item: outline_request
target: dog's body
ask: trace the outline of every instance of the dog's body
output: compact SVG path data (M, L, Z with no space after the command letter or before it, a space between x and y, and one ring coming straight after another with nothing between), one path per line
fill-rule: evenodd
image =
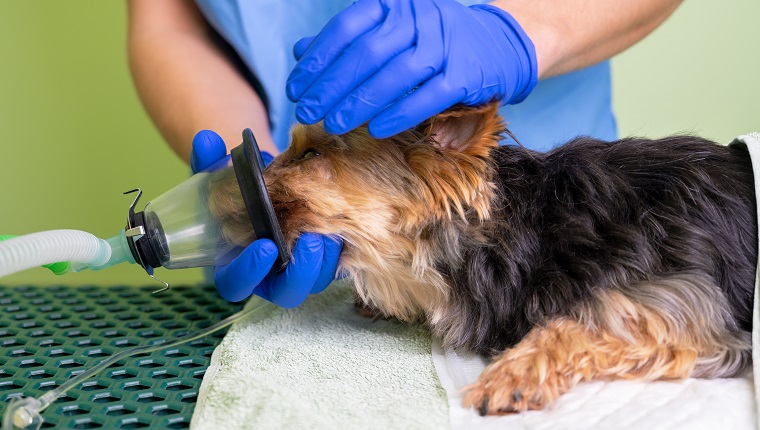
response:
M719 146L699 138L682 136L656 140L628 139L610 143L586 138L576 139L547 154L529 154L520 147L504 146L491 151L496 168L494 179L498 191L492 202L491 218L473 228L473 235L485 235L485 241L461 237L462 261L438 263L456 294L455 313L471 323L452 339L453 344L486 354L499 352L520 342L537 323L543 324L554 318L572 316L580 305L607 291L616 291L635 299L637 286L687 274L715 286L726 299L735 333L751 331L752 288L755 276L757 241L752 169L747 151Z
M465 402L491 414L541 408L580 381L596 379L662 379L737 376L750 360L751 303L757 257L757 224L752 169L747 151L720 146L696 137L675 137L656 141L629 139L611 143L579 138L549 153L539 155L514 146L499 147L503 125L494 107L452 110L411 131L378 142L361 129L342 136L330 136L319 126L296 126L291 146L264 173L283 230L290 244L304 231L341 235L345 242L340 266L353 275L361 300L389 316L426 322L449 346L470 348L497 357L467 394ZM251 229L243 223L230 231ZM239 207L222 210L246 211Z
M502 147L492 152L497 168L496 181L499 191L492 219L481 226L492 246L474 245L467 250L464 265L445 269L455 293L455 314L463 316L446 332L453 344L469 347L483 353L496 353L515 346L490 367L465 401L484 410L512 411L541 407L577 380L630 378L647 380L697 377L728 377L738 375L749 364L753 290L757 257L757 233L752 170L746 150L723 147L696 137L674 137L655 141L631 139L610 143L586 139L575 140L546 155L528 155L518 147Z

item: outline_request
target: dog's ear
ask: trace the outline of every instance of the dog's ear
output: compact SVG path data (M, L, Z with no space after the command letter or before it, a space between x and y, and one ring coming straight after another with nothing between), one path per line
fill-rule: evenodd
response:
M470 222L468 208L474 209L477 219L484 220L490 218L490 201L495 189L490 179L492 166L489 157L492 149L498 147L504 127L502 120L498 113L498 105L494 103L476 107L456 106L430 119L418 127L414 133L406 134L407 139L397 139L409 168L419 178L422 192L416 194L423 200L423 207L418 211L424 218L414 218L410 225L428 220L433 216L441 220L457 218Z
M425 133L429 135L442 148L463 152L474 145L480 145L490 146L501 141L501 135L504 130L504 125L498 111L499 103L492 103L475 107L459 105L455 106L440 114L433 117L423 125Z

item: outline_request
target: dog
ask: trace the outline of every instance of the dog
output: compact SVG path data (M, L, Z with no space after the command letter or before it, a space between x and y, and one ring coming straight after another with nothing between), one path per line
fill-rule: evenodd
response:
M695 136L677 136L654 140L628 138L609 143L581 136L547 153L532 152L520 146L499 146L507 129L494 104L477 107L455 107L410 130L386 139L374 139L364 126L343 135L329 135L320 124L294 126L291 145L265 169L265 181L289 247L303 231L340 236L344 244L338 268L352 275L360 301L387 317L427 324L446 346L469 349L494 358L474 385L467 387L464 402L484 414L504 414L544 408L581 381L622 379L644 381L731 377L742 374L750 363L753 290L757 257L757 225L753 172L747 150L723 146ZM253 239L243 202L225 200L214 209L226 219L225 234L246 244Z

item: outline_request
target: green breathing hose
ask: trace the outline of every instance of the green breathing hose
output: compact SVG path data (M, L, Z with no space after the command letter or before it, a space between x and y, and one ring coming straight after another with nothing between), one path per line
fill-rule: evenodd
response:
M41 266L50 270L57 275L62 275L66 274L69 270L70 266L70 262L57 262L49 264ZM18 237L18 235L0 235L0 242Z

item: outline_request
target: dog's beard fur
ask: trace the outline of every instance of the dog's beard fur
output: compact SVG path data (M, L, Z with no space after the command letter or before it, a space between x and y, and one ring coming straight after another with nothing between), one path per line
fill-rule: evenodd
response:
M560 345L564 335L574 339L562 353L558 346L551 361L559 370L562 355L566 366L595 363L595 368L561 383L563 388L588 378L634 377L642 379L731 376L742 372L749 360L752 294L755 275L757 232L752 170L747 152L686 135L659 140L627 139L611 143L581 137L545 155L499 144L504 126L494 105L477 108L455 108L395 137L376 140L363 127L341 136L328 135L320 125L294 127L291 146L264 171L267 185L289 247L303 231L337 235L345 241L339 267L353 276L360 299L387 316L426 322L446 345L470 348L485 354L498 354L518 344L514 351L541 349L521 346L547 337ZM225 234L245 245L252 240L241 202L212 197L215 212L226 221ZM554 397L534 393L534 397L512 402L501 410L533 407ZM472 405L490 396L473 389ZM507 351L502 357L513 365L519 361ZM607 358L589 358L589 347ZM580 332L588 335L584 342L577 340Z

